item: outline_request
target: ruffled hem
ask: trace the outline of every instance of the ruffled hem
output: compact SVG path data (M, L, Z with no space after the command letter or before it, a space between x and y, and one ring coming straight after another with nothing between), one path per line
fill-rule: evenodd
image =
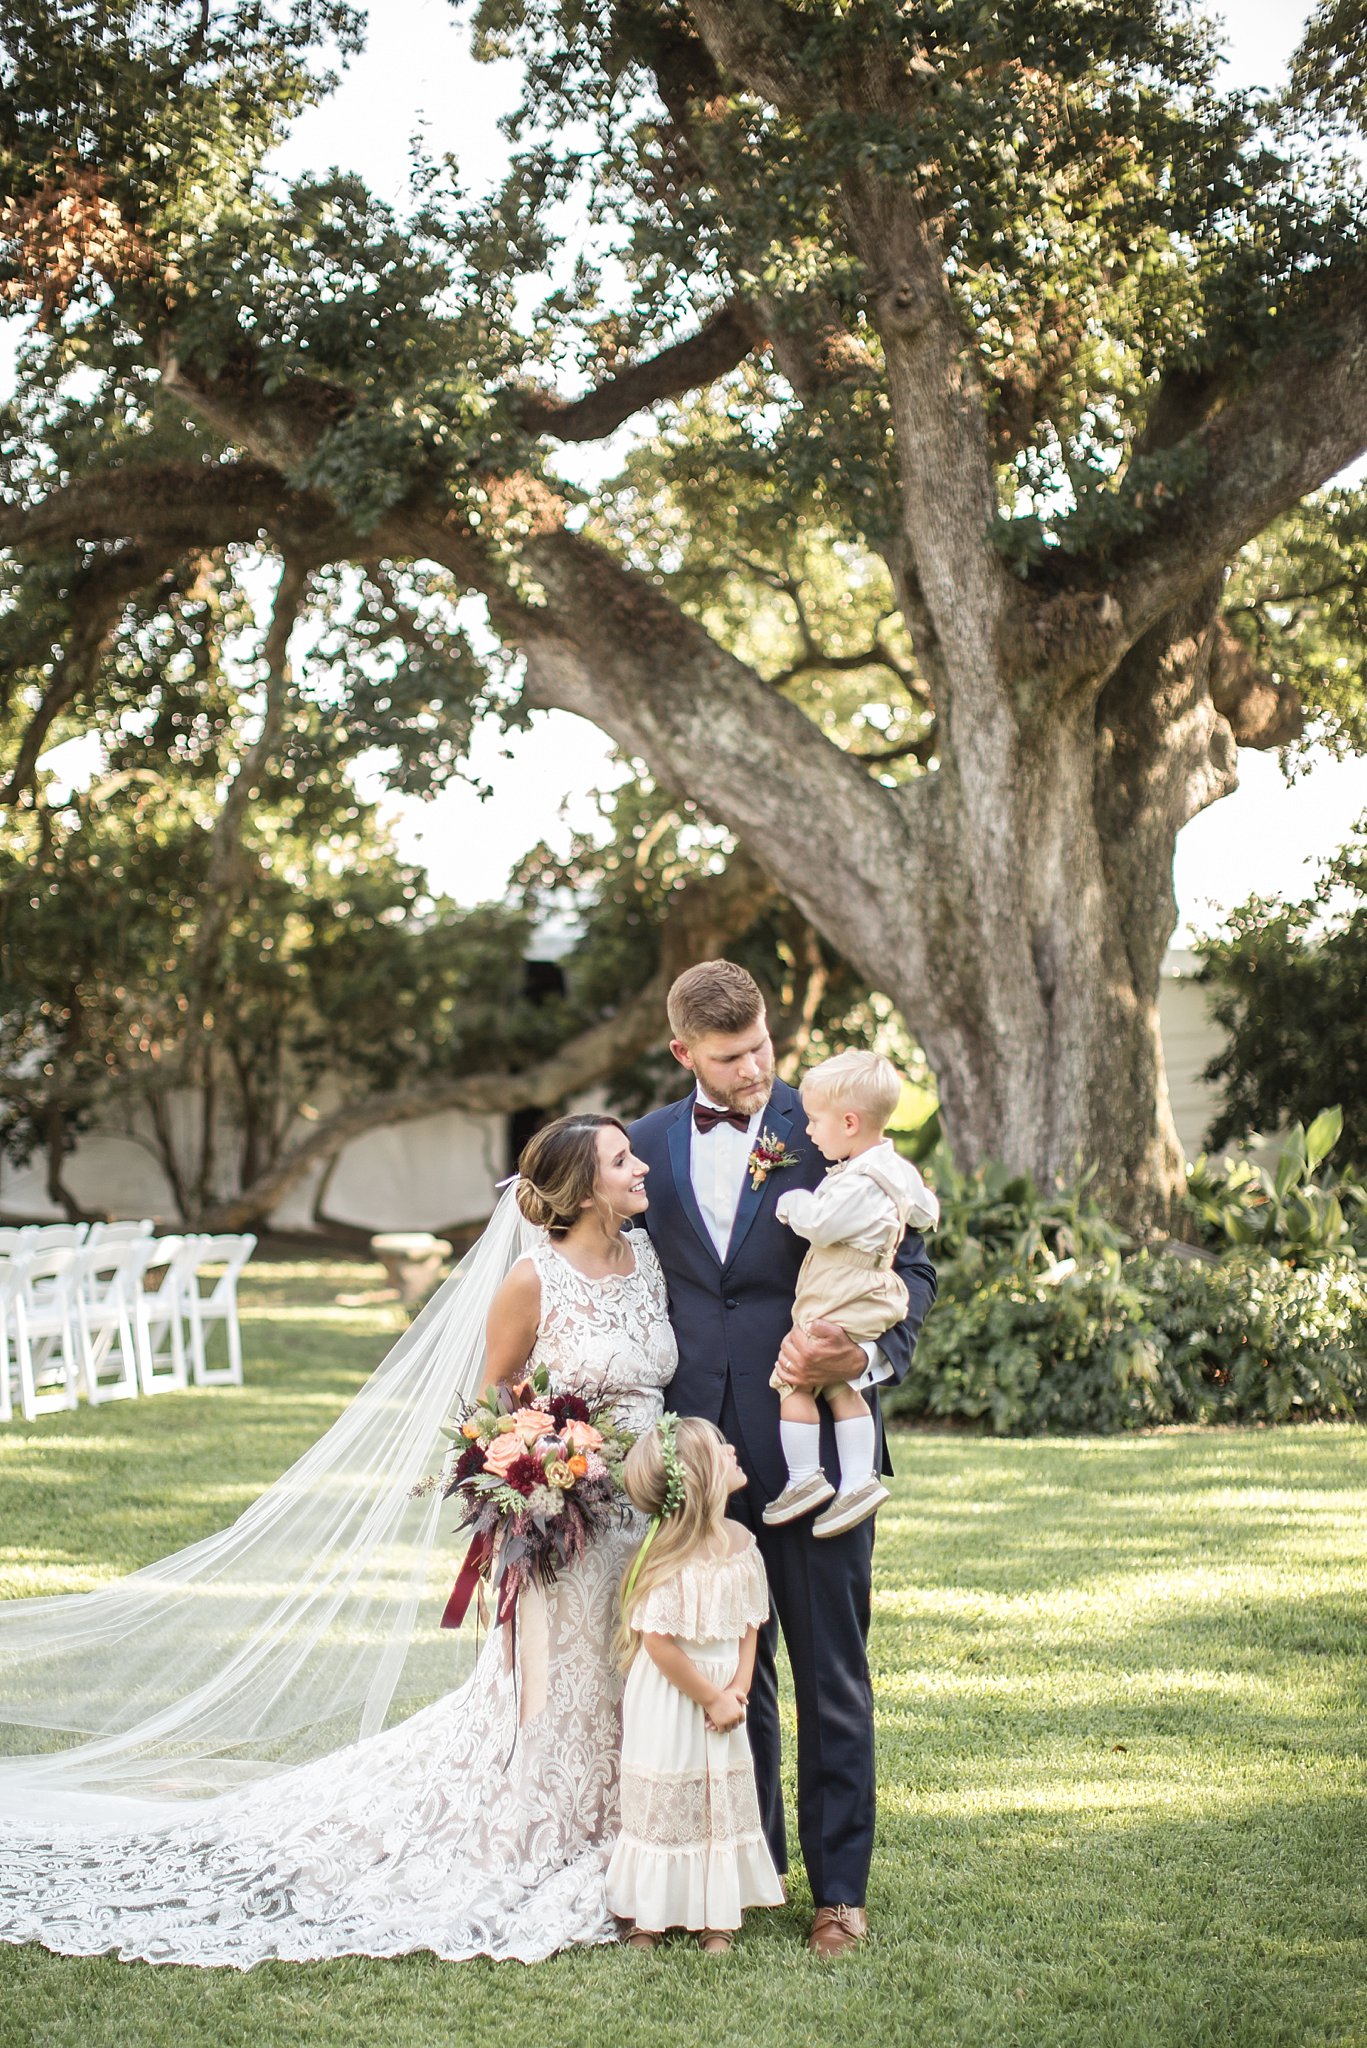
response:
M620 1917L652 1933L681 1928L691 1931L737 1929L747 1907L773 1907L783 1904L783 1887L761 1834L722 1846L714 1844L687 1849L657 1850L626 1835L619 1838L607 1875L608 1907Z
M711 1642L740 1639L750 1626L759 1627L769 1618L769 1598L766 1574L753 1538L748 1535L745 1546L725 1557L685 1564L674 1577L657 1587L631 1609L630 1626L639 1632L674 1636L684 1641Z

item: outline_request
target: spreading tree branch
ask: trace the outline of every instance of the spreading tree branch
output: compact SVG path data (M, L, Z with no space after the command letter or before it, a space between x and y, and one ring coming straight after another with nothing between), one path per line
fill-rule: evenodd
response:
M213 992L222 940L244 897L254 863L242 844L242 825L248 806L258 794L258 784L279 744L291 681L287 649L309 586L308 572L301 563L285 556L262 651L265 674L265 700L260 733L241 756L212 829L210 857L201 896L202 908L188 972L188 1025L174 1062L187 1079L210 1027Z
M548 393L530 389L514 392L515 406L522 424L532 431L566 443L603 439L634 414L667 399L677 398L726 374L754 350L758 338L757 323L742 301L732 299L694 334L608 377L579 399L565 400Z
M319 493L291 491L275 469L252 462L206 462L195 464L132 464L95 471L53 490L39 502L0 506L0 547L28 552L86 543L159 542L180 551L205 549L254 539L267 530L290 542L292 552L316 562L328 559L328 540L346 537L333 504Z
M53 724L76 699L93 688L105 653L128 599L163 575L172 565L167 557L135 545L123 547L112 556L98 558L74 577L70 594L71 626L51 678L21 738L15 763L0 795L0 806L13 805L30 786Z
M1200 465L1196 480L1177 493L1146 535L1121 552L1108 576L1098 579L1092 631L1072 633L1072 675L1090 680L1105 676L1118 658L1166 614L1220 573L1242 547L1308 494L1326 483L1367 449L1367 292L1349 296L1340 285L1334 316L1286 347L1247 390L1210 410L1182 439ZM1061 637L1053 613L1077 609L1077 592L1037 605L1030 629L1042 643L1057 647ZM1163 435L1175 432L1183 405L1205 411L1211 386L1169 398L1173 416ZM1068 681L1068 669L1055 666L1055 674Z
M914 831L900 792L886 788L822 732L801 709L723 648L651 582L581 534L562 532L531 541L525 555L544 602L519 622L519 641L527 663L526 701L537 707L569 709L609 732L629 754L642 756L666 785L689 790L712 819L736 832L821 932L872 980L884 971L876 932L894 929L907 957L920 960L923 940L906 910L933 873L933 843Z

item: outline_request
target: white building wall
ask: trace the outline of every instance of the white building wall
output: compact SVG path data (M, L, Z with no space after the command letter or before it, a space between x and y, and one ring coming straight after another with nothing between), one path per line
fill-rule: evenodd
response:
M1160 1030L1171 1105L1179 1140L1189 1160L1205 1149L1206 1135L1218 1111L1220 1096L1218 1087L1201 1079L1204 1068L1222 1049L1224 1035L1211 1018L1207 991L1195 978L1200 964L1192 953L1173 948L1165 960L1159 995Z
M307 1233L337 1222L368 1230L425 1229L476 1221L491 1212L496 1184L506 1171L506 1121L501 1117L450 1111L368 1132L345 1146L323 1188L325 1166L314 1167L287 1193L270 1218L276 1229ZM64 1182L85 1210L117 1217L148 1217L169 1228L179 1220L172 1188L153 1145L144 1109L135 1111L126 1130L83 1133L64 1165ZM36 1157L20 1168L0 1158L0 1216L33 1221L59 1220L64 1213L47 1199L45 1161ZM196 1157L198 1099L188 1091L168 1100L168 1111L179 1159ZM228 1186L239 1140L231 1126L217 1132L220 1188ZM303 1135L310 1126L300 1119L294 1135Z

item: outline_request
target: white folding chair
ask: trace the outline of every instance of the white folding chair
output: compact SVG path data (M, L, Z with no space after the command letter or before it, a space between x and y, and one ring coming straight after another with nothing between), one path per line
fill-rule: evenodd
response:
M25 1250L35 1253L43 1253L60 1249L77 1249L85 1242L89 1226L85 1223L68 1224L31 1225L25 1227Z
M122 1243L150 1238L154 1231L154 1223L150 1218L135 1221L96 1222L90 1226L86 1243L90 1246L113 1243Z
M242 1357L237 1298L237 1279L257 1246L254 1234L203 1237L198 1242L195 1268L186 1294L193 1376L196 1385L242 1384ZM214 1322L223 1322L228 1353L226 1365L210 1367L206 1359L206 1334ZM221 1266L223 1271L211 1278L202 1269ZM200 1292L201 1277L211 1279L207 1292Z
M16 1324L17 1297L22 1288L27 1261L20 1257L5 1256L0 1262L0 1423L12 1420L17 1360L15 1332Z
M140 1385L145 1395L170 1389L183 1389L188 1385L187 1360L184 1326L188 1292L194 1288L202 1238L170 1236L154 1240L141 1280L132 1302Z
M75 1254L76 1308L82 1378L88 1400L94 1405L113 1400L136 1397L139 1393L138 1362L133 1332L132 1291L139 1283L153 1240L141 1239L130 1242L87 1246Z
M27 1232L24 1226L0 1226L0 1257L13 1258L25 1248Z
M77 1355L77 1261L80 1254L68 1247L35 1251L15 1263L22 1269L12 1303L16 1362L22 1410L26 1419L77 1405L79 1374Z

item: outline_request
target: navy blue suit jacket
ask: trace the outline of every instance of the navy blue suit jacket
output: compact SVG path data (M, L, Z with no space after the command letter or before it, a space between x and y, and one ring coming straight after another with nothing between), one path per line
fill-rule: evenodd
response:
M746 1178L726 1256L719 1258L694 1196L689 1169L694 1093L647 1115L629 1130L633 1149L650 1169L645 1223L664 1271L679 1354L678 1372L666 1397L669 1407L719 1421L729 1380L745 1441L736 1447L767 1500L779 1492L787 1476L780 1444L778 1396L767 1383L790 1323L797 1276L808 1244L773 1215L778 1198L788 1187L814 1188L829 1166L808 1136L798 1092L778 1079L760 1127L788 1145L793 1163L770 1172L758 1190ZM905 1375L923 1319L935 1297L936 1276L919 1233L907 1232L895 1264L909 1291L909 1315L879 1341L895 1381ZM835 1472L833 1424L823 1402L823 1461ZM876 1393L869 1391L870 1406L878 1413Z

